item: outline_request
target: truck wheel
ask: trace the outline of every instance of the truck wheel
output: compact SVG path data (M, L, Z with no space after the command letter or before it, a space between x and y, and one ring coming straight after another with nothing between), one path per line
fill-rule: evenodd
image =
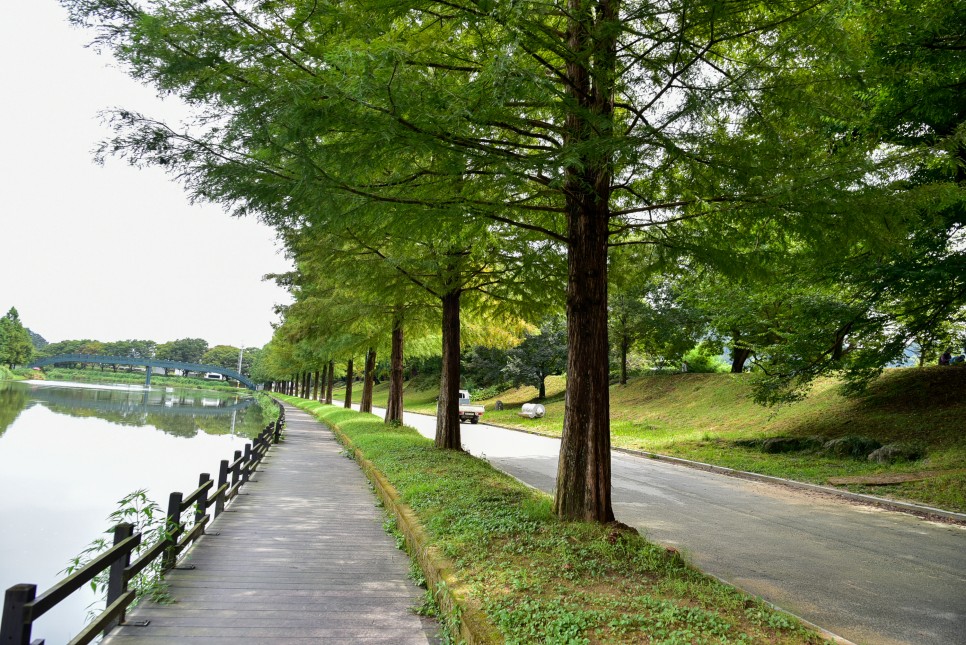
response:
M479 422L479 418L477 417L473 417L470 419L471 423L472 424L476 424Z

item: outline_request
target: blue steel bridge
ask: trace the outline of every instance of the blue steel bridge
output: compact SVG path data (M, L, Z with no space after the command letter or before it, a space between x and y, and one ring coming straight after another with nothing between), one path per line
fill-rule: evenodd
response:
M199 364L155 359L77 354L65 354L38 359L30 363L27 367L36 368L51 365L67 363L79 363L132 366L142 366L146 368L146 374L145 385L151 385L151 367L174 369L191 372L210 373L217 373L239 382L250 389L255 390L257 386L251 380L234 370L214 365Z

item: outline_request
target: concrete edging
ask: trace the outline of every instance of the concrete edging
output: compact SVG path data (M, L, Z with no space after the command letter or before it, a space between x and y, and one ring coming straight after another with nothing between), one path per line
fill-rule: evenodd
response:
M428 587L444 614L457 617L458 623L458 637L469 645L502 643L503 639L476 602L470 599L467 587L455 574L451 563L429 545L429 539L412 510L400 500L399 493L385 477L361 452L338 427L325 421L319 420L334 433L340 442L349 450L371 483L386 509L395 516L398 528L403 535L410 555L416 560L424 574Z

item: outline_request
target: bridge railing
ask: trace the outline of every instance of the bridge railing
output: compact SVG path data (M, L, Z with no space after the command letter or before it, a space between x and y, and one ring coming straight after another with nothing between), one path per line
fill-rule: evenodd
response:
M233 461L221 460L217 485L208 473L199 474L199 487L185 497L182 492L172 492L169 497L165 529L161 539L131 562L132 556L144 538L130 523L121 523L114 527L114 545L37 597L36 584L18 584L6 589L0 621L0 645L45 645L45 639L30 640L33 623L65 599L107 571L108 577L105 609L71 640L69 645L84 645L107 633L116 626L125 624L126 611L137 598L136 591L129 589L129 582L160 557L162 573L174 568L181 553L205 532L205 527L221 513L257 469L271 446L280 442L285 423L284 408L276 401L279 411L278 421L268 424L258 436L241 451L235 451ZM190 528L183 515L193 507L194 513Z

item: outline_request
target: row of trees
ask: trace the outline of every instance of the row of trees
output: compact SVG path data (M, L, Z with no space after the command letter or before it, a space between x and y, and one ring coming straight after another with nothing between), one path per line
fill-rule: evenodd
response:
M259 368L280 381L324 369L331 378L336 363L390 352L390 421L401 412L403 354L443 354L437 447L460 448L456 402L462 346L510 344L536 322L563 309L567 325L567 391L555 506L560 517L611 521L608 348L628 319L680 314L681 293L714 314L716 333L736 358L756 354L770 401L788 397L820 373L843 368L860 380L869 378L911 337L961 315L966 287L962 238L966 173L963 117L964 15L954 3L894 0L727 3L711 0L513 2L406 0L361 0L351 3L62 0L76 23L95 28L97 44L112 51L133 76L183 98L196 110L193 122L169 125L123 109L114 112L115 135L100 152L170 169L196 198L219 202L240 215L254 214L278 230L297 270L277 278L295 297ZM674 344L645 323L637 335ZM675 322L688 333L688 318Z
M155 359L191 363L213 365L228 369L237 369L241 349L230 345L217 345L209 347L207 340L197 338L186 338L163 343L150 340L128 340L105 342L88 339L75 339L49 343L38 352L39 356L53 356L67 354L80 354L94 356L113 356L136 359ZM242 355L242 374L251 374L260 353L259 348L245 348ZM113 365L113 371L117 371L118 365Z

